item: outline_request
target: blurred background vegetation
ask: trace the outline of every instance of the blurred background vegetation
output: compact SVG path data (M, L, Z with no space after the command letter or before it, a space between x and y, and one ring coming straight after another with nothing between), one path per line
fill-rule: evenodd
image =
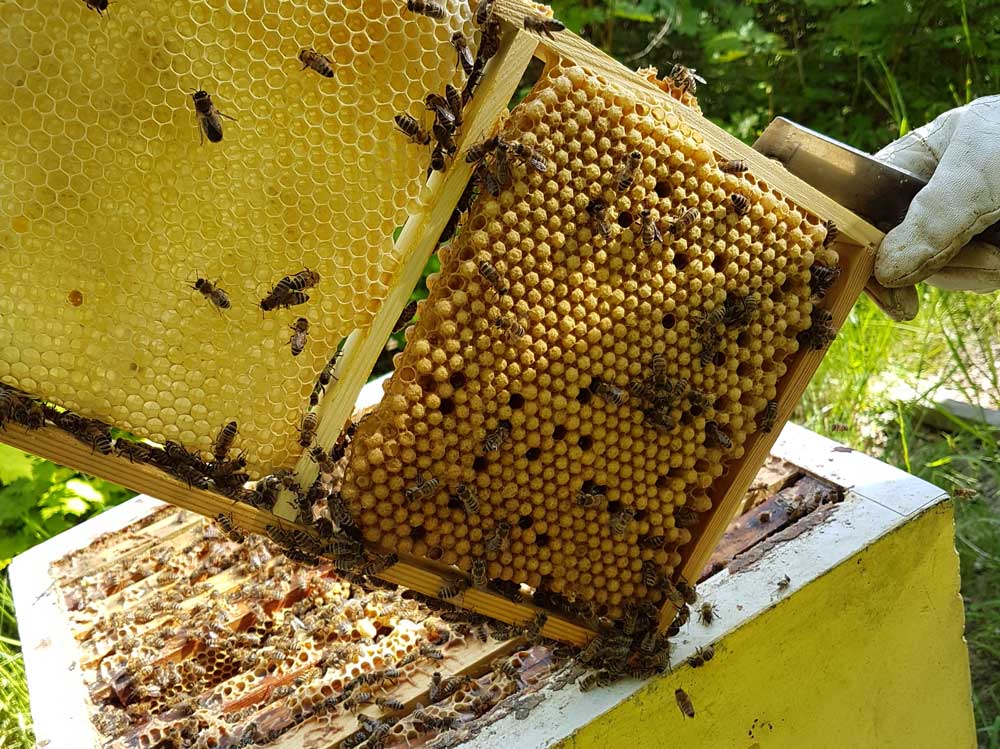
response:
M663 76L679 61L709 80L697 89L703 113L738 137L751 143L773 116L785 116L871 152L950 108L1000 90L1000 29L994 0L807 0L800 2L751 0L558 0L552 4L558 19L632 68L655 66ZM921 315L912 323L892 324L865 298L855 307L798 409L795 420L942 486L957 498L956 542L960 556L974 688L974 710L980 746L1000 749L1000 434L982 424L935 418L935 397L945 391L985 407L1000 408L1000 297L956 295L923 288ZM125 490L0 445L0 571L14 555L132 495ZM31 748L33 743L18 636L5 573L0 572L0 747ZM388 370L393 350L387 350L378 369ZM413 297L427 296L423 281ZM386 349L402 346L401 333ZM426 272L438 270L433 257Z

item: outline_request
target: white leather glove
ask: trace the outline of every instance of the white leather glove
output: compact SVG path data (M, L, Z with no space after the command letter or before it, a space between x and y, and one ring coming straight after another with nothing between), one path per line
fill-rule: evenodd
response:
M875 157L913 173L929 181L912 202L903 222L887 234L878 250L875 266L875 278L881 285L870 283L866 289L887 314L898 320L912 319L918 312L918 296L913 284L923 281L940 288L984 293L1000 289L1000 248L970 239L1000 220L1000 96L988 96L947 112L882 149Z

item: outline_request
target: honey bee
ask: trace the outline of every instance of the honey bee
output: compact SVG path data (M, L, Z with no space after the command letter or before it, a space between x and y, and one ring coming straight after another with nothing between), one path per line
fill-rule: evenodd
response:
M475 173L477 181L481 183L486 191L494 197L500 196L501 187L495 176L485 163L480 164Z
M537 149L532 148L520 142L514 142L510 144L510 150L513 155L523 161L536 172L543 174L547 173L549 165L548 161L545 155Z
M460 65L467 76L472 72L474 62L472 54L464 34L460 31L456 31L451 37L450 42L457 54L456 68Z
M727 327L734 327L743 328L749 325L759 306L759 296L755 294L744 296L735 295L726 299L724 306L725 314L723 322Z
M444 149L441 143L437 143L434 147L432 151L429 167L430 171L444 171L447 165Z
M358 568L357 574L366 577L378 575L398 563L399 559L398 555L394 553L389 553L384 555L377 555L373 556Z
M438 597L442 599L448 599L456 597L469 587L468 583L464 578L454 577L444 579L438 593Z
M497 428L487 434L484 439L482 447L484 452L498 452L510 436L511 428L510 422L506 420L501 420L498 424Z
M745 196L741 194L734 194L730 196L730 200L734 208L737 215L742 217L748 213L751 207L749 199Z
M499 18L490 18L482 28L473 73L470 79L477 74L480 76L485 65L490 59L496 55L499 50L501 35L501 24Z
M838 266L830 267L816 264L810 268L810 279L809 283L812 297L818 301L822 300L831 287L835 284L841 274L841 270Z
M517 681L520 675L519 667L514 659L510 658L500 657L495 660L492 665L493 672L504 676L513 681Z
M509 143L502 138L498 138L497 146L494 152L493 169L495 178L500 187L506 187L512 181L512 174L508 157Z
M818 307L814 307L811 314L811 326L798 334L799 343L807 348L815 350L821 350L826 347L835 339L836 335L833 325L831 312Z
M619 166L615 174L614 179L615 189L619 192L626 192L632 185L636 175L642 163L643 157L641 152L637 150L633 150L628 154L625 162Z
M745 160L741 159L731 159L719 163L719 168L723 173L732 174L742 174L749 170Z
M402 330L411 321L415 314L417 309L418 300L411 300L404 308L400 314L393 328L392 333L395 334Z
M590 385L590 390L596 395L606 402L616 406L621 406L625 401L627 397L625 391L618 387L599 379L595 378Z
M648 560L642 563L641 573L643 584L649 588L653 588L658 584L659 576L655 563L650 560Z
M231 116L221 113L215 106L209 94L203 90L197 90L192 95L196 117L201 129L201 144L206 136L211 143L220 142L223 137L223 132L221 118L235 119Z
M578 505L585 508L594 506L606 499L605 491L605 487L597 485L590 481L585 481L576 494L576 501Z
M624 536L628 526L635 517L635 510L629 506L610 516L610 530L613 536L618 537Z
M705 601L701 605L698 611L698 619L701 624L705 626L710 626L718 616L718 611L716 606L710 602Z
M508 341L515 342L526 336L526 332L522 325L515 319L511 319L501 316L496 318L493 322L496 327L505 332Z
M695 718L695 710L691 699L683 689L677 688L675 691L675 698L679 708L684 716L691 718Z
M484 260L479 263L478 268L480 275L489 282L498 295L502 296L509 293L509 289L505 284L500 274L494 266L487 261Z
M485 23L492 18L492 11L495 0L479 0L474 16L474 20L477 26L482 27Z
M686 660L687 664L693 668L698 668L713 658L715 653L713 645L709 645L704 648L697 648L693 654Z
M523 28L527 31L546 36L554 40L554 33L565 30L565 25L556 19L533 14L526 14L523 20Z
M692 605L697 601L697 592L695 587L682 580L678 580L676 587L683 597L687 604Z
M695 70L676 63L673 67L669 76L674 85L681 89L682 93L688 92L694 95L696 92L698 83L704 84L708 83L704 78L696 74Z
M435 93L429 93L425 98L425 104L427 109L434 112L436 120L439 124L449 129L454 129L457 125L457 115L453 112L447 99L442 95Z
M481 557L477 557L472 560L470 572L472 587L481 590L486 589L488 583L487 574L487 564L485 559Z
M407 9L412 12L436 19L444 19L446 15L445 8L433 0L407 0Z
M678 218L673 221L670 226L670 230L673 235L677 236L689 230L697 222L700 217L700 213L697 208L691 208L688 209Z
M198 291L215 306L219 310L230 309L231 303L227 293L223 290L211 282L199 277L191 287Z
M309 327L309 321L303 317L298 317L294 324L289 327L293 332L289 339L292 356L297 356L302 353L307 342Z
M698 512L692 508L685 506L674 507L673 514L674 519L677 527L686 528L691 528L697 526L700 521L700 516Z
M213 455L216 461L220 462L224 461L237 435L238 426L236 421L231 421L223 426L218 435L213 446Z
M588 203L586 210L593 221L598 232L604 239L609 239L611 235L611 230L607 218L608 207L603 199L595 198Z
M330 78L334 77L334 70L330 59L311 48L300 50L298 58L303 64L302 70L310 68L322 76Z
M614 676L607 670L603 669L598 671L588 673L581 680L578 685L581 692L587 692L596 688L608 686L614 682Z
M643 410L644 419L652 426L662 432L671 433L676 426L676 420L671 416L667 407L662 407L654 406Z
M790 585L791 581L790 577L786 574L778 581L777 586L777 590L780 592L787 590Z
M699 360L703 366L707 366L713 362L722 345L722 339L715 330L708 330L701 334L699 338L702 347L699 353Z
M666 536L659 535L659 536L646 537L639 539L639 547L645 549L662 549L666 541Z
M548 619L548 614L544 612L539 612L532 618L524 628L523 635L531 644L538 644L542 637L542 631Z
M640 223L640 234L644 247L649 248L656 242L663 242L662 234L655 220L653 220L650 210L643 208L640 213L641 220Z
M485 543L485 553L494 555L498 553L506 546L511 529L510 523L501 520L497 525L494 533Z
M829 219L823 222L823 224L827 231L823 241L823 247L827 247L835 241L839 234L839 229L833 220Z
M387 698L383 696L378 696L374 701L377 706L384 710L391 711L401 711L405 709L404 703L396 699Z
M653 383L661 388L666 382L667 378L666 371L667 365L665 356L661 351L652 355L650 362L650 366Z
M449 82L445 87L445 99L449 110L452 114L454 118L454 127L457 129L462 127L463 123L463 105L461 93L452 85Z
M299 444L304 448L310 447L315 438L318 424L318 417L315 411L310 411L305 414L302 420L300 427Z
M462 92L462 98L463 104L467 104L472 98L476 89L481 81L484 71L486 63L486 59L482 56L482 42L479 47L472 70L468 75L465 85ZM484 36L486 30L484 28Z
M425 480L419 472L416 477L416 483L404 491L404 496L407 502L412 502L428 498L435 494L440 483L438 479L432 477Z
M480 503L475 490L464 483L460 483L456 489L456 493L459 499L462 503L465 511L467 515L478 515L480 510Z
M431 138L430 133L423 129L413 117L405 113L400 113L393 116L398 129L402 132L414 143L421 145L429 145Z
M465 158L466 162L470 164L480 162L496 149L499 139L496 135L473 145L468 148Z
M328 510L331 520L341 528L351 527L355 526L355 521L348 508L339 491L335 491L330 493L327 499L327 504Z
M103 16L103 12L107 10L109 5L109 0L83 0L83 1L87 8L95 11L99 15Z
M770 433L775 425L777 418L777 413L778 405L776 400L769 400L762 412L759 430L764 433Z
M454 129L441 124L436 121L431 128L436 142L436 148L439 148L443 156L453 156L457 150L457 145L454 139Z
M278 309L304 304L309 300L310 296L302 291L291 291L283 287L280 285L273 290L258 304L262 311L266 312Z

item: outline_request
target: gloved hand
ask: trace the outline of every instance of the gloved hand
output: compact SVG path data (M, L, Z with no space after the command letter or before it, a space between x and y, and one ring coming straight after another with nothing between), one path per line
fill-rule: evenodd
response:
M988 96L947 112L882 149L875 157L927 179L929 184L915 196L903 222L887 234L878 250L875 266L875 278L881 285L870 283L866 288L886 313L898 320L912 319L918 312L918 298L914 284L923 281L940 288L986 293L1000 288L1000 248L970 239L1000 219L1000 96Z

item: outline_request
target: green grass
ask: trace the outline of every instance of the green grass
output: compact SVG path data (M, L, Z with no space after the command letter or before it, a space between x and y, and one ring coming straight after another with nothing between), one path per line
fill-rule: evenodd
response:
M1000 378L995 361L1000 357L991 347L1000 347L1000 297L948 294L927 288L923 293L921 315L912 323L891 323L865 298L857 304L796 411L795 420L939 485L957 497L956 544L960 557L968 639L974 688L974 712L981 748L1000 749L1000 434L976 425L957 422L946 432L925 425L925 407L941 386L963 392L968 400L993 399L982 404L1000 408ZM33 746L26 688L9 590L5 576L0 577L0 747L29 749ZM888 387L903 382L919 391L919 400L903 404L893 403Z
M28 693L10 590L5 572L0 572L0 746L12 749L33 749L34 741L29 710Z

